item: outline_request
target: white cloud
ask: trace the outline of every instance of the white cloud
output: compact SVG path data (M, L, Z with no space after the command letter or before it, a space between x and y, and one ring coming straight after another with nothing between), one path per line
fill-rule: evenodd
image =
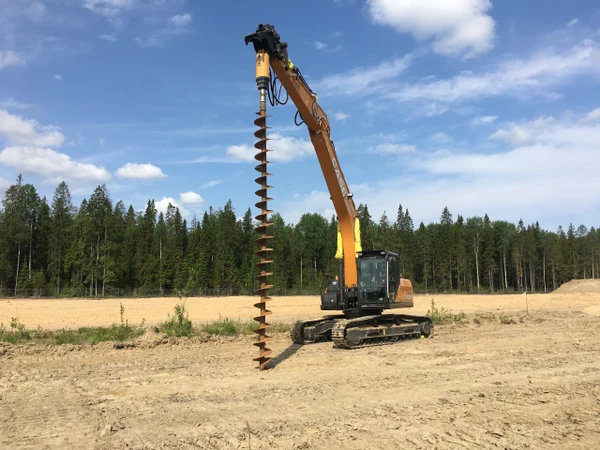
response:
M596 108L596 109L590 112L586 115L586 120L589 121L600 121L600 108Z
M99 140L99 144L103 146L105 144L106 138L102 137L104 138L100 138Z
M136 36L133 40L142 47L161 47L169 37L182 34L190 31L190 25L192 21L192 16L189 12L184 14L178 14L173 16L166 20L165 26L156 28L146 35Z
M168 25L175 31L182 31L186 29L190 25L192 21L192 16L189 12L184 14L178 14L171 17L168 21Z
M492 6L490 0L422 0L418 1L404 0L367 0L370 16L375 23L390 26L402 33L408 33L420 41L433 38L433 49L437 54L474 56L488 51L493 47L494 33L494 20L487 14Z
M296 159L301 159L314 154L314 148L311 142L308 140L285 136L273 132L269 137L267 148L272 151L268 153L268 160L275 162L290 162ZM228 147L227 153L234 161L255 162L254 156L257 154L258 150L252 146L244 144L242 145L233 145Z
M59 183L64 180L66 181L89 182L103 182L108 181L111 177L109 172L102 167L96 166L92 164L85 164L72 160L70 156L66 154L57 152L49 148L41 148L20 146L22 147L8 147L0 152L0 163L17 169L19 172L40 175L49 183Z
M316 41L314 44L316 49L319 50L321 50L327 47L327 44L324 43L320 41Z
M283 201L279 209L280 213L287 223L297 223L303 214L309 212L321 214L328 219L336 214L328 192L314 190L307 194L295 194L289 201Z
M202 185L201 188L202 189L213 187L218 185L222 183L222 181L220 180L210 180Z
M166 176L159 167L153 165L148 163L143 164L131 163L127 163L116 171L115 176L122 178L135 179L140 179L149 180L166 178Z
M372 153L385 154L401 154L415 152L417 148L413 145L399 144L388 143L384 143L376 146L369 149L368 152Z
M61 76L58 74L54 74L53 77L56 80L61 81L63 80L62 76Z
M334 116L335 120L340 121L344 121L350 117L350 115L340 111L341 112L337 112Z
M566 25L568 26L572 26L578 23L579 21L579 19L577 18L573 19Z
M594 213L600 209L600 178L597 173L600 166L600 126L585 121L583 116L578 119L544 118L514 125L524 132L517 140L510 140L505 149L491 153L479 154L448 151L425 154L402 161L402 176L374 182L369 178L369 185L355 191L355 203L367 203L372 216L378 218L384 210L395 210L399 203L409 209L416 226L421 222L438 221L442 210L446 205L454 215L461 214L465 217L488 214L492 220L501 219L516 222L521 218L528 224L540 219L540 225L554 230L558 224L566 225L570 222L593 224L596 219ZM313 211L322 213L332 206L328 193L323 189L291 198L281 209L287 220L296 219L304 212Z
M204 198L199 194L192 191L188 191L190 192L180 193L180 201L182 204L193 205L197 206L202 204L204 202Z
M183 218L190 218L190 211L185 208L182 204L171 197L164 197L160 200L155 202L155 207L159 213L163 212L163 216L166 216L167 211L169 203L173 206L179 209L179 211Z
M124 11L131 10L135 6L136 0L84 0L83 6L93 12L106 17L113 17L119 15Z
M600 126L587 123L588 114L580 120L566 119L558 120L553 117L540 117L532 121L520 123L510 123L507 128L500 129L493 133L489 138L508 142L515 145L529 145L540 144L553 146L597 148L600 139Z
M117 40L117 36L115 32L110 33L99 35L100 39L110 42L116 42Z
M57 127L49 126L43 126L34 120L27 120L17 115L11 114L4 110L0 109L0 134L4 135L11 144L36 147L57 147L63 144L64 137Z
M475 125L483 125L490 124L496 120L498 116L477 116L479 117L474 117L470 122L470 124Z
M577 77L584 76L597 77L600 73L600 50L595 42L586 40L566 51L558 52L548 49L538 52L526 60L511 59L499 64L495 70L479 74L470 72L462 73L450 79L422 82L414 84L403 84L379 83L379 93L383 98L404 103L419 103L425 108L433 108L443 112L447 110L447 105L489 97L506 96L513 96L523 99L539 96L554 99L560 96L552 88L573 82Z
M381 83L395 78L407 69L413 57L412 53L400 58L396 58L388 62L387 60L374 67L360 67L341 74L331 75L316 83L315 85L317 92L321 92L321 96L331 96L339 94L351 95L358 94L366 95L373 90L378 90Z
M13 51L4 51L0 50L0 70L7 68L11 66L24 65L25 61Z
M24 103L16 101L11 97L6 100L0 101L0 108L22 110L30 108L33 105L26 103Z

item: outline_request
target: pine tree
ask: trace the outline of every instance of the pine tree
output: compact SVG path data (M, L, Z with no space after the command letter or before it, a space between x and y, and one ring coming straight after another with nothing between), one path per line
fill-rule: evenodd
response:
M70 246L71 227L73 223L74 208L72 202L70 190L67 184L64 181L59 184L54 193L52 204L48 259L48 270L51 282L55 287L57 294L60 294L61 284L64 274L63 268L67 250Z

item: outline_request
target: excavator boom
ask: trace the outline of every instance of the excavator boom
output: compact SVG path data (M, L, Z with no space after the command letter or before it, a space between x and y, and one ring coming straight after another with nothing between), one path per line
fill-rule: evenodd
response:
M256 32L247 36L245 40L246 44L252 43L257 54L257 59L264 60L266 56L274 73L298 109L298 113L306 125L337 215L342 243L342 251L337 253L344 258L344 281L347 286L357 286L357 268L356 261L357 253L361 251L360 234L354 229L359 226L352 194L344 177L332 139L328 117L319 104L317 95L309 86L299 70L288 58L287 49L287 43L281 41L273 26L260 24ZM262 74L257 74L257 82L260 88L265 81Z

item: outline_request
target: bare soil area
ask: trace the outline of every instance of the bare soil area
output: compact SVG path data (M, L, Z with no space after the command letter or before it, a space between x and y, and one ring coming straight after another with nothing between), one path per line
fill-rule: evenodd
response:
M28 328L58 329L91 326L109 326L120 321L120 303L125 307L125 318L132 324L139 324L144 320L147 325L155 325L168 319L168 315L173 315L174 306L182 301L178 298L127 298L123 299L18 299L0 300L0 324L9 325L12 317L16 317ZM415 295L415 306L406 312L410 314L426 314L431 305L431 300L435 300L436 307L448 309L455 313L462 312L469 313L499 310L509 311L559 309L579 309L598 305L600 296L600 280L589 280L588 284L570 282L560 288L566 291L549 294L477 295ZM258 298L240 296L211 298L201 297L191 297L183 300L191 320L195 323L204 323L226 318L245 321L253 319L257 311L253 305ZM271 320L275 322L288 322L322 315L319 296L301 296L279 297L275 296L269 306L273 313ZM569 287L573 283L578 287Z
M275 358L268 371L258 371L252 359L258 355L252 337L171 339L150 331L127 348L118 349L111 343L78 346L0 345L0 448L5 449L332 449L598 449L600 438L600 317L592 313L600 307L600 294L582 292L527 295L527 307L523 296L434 296L437 306L470 314L466 321L436 327L435 337L355 350L334 349L330 342L303 346L291 345L287 335L276 335L271 345ZM251 298L211 300L188 299L192 320L226 317L248 319L253 313ZM103 318L107 324L118 321L118 302L103 313L104 303L68 300L71 310L61 309L78 326L94 318ZM274 299L273 320L320 315L316 298L298 299ZM52 316L53 301L22 301L44 306L52 317L44 322L45 312L19 307L20 318L29 328L37 322L64 327L60 314ZM131 323L137 301L151 307L139 312L148 320L163 320L172 308L162 299L142 299L124 306ZM432 297L421 296L415 312L426 312ZM14 315L2 301L2 320Z

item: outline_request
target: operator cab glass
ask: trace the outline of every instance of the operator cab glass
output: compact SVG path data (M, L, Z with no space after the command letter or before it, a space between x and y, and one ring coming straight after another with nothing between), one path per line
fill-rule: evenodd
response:
M360 301L369 303L378 302L392 302L396 299L397 291L400 281L399 264L397 255L390 252L378 252L375 254L362 254L359 265L359 283Z
M363 256L360 261L359 271L360 281L360 298L364 301L387 301L387 263L385 255L377 255L373 256Z

